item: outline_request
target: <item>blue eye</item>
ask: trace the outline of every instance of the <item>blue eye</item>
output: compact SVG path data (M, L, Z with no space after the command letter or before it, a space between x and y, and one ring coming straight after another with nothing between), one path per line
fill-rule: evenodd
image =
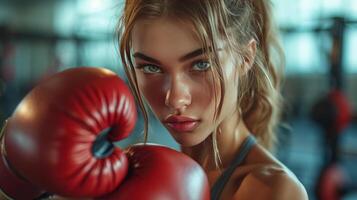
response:
M199 62L195 62L193 65L193 69L199 71L205 71L209 69L210 67L210 63L206 61L197 61Z
M148 73L151 74L156 73L160 73L162 72L160 68L154 65L146 64L148 65L143 65L139 67L144 73Z

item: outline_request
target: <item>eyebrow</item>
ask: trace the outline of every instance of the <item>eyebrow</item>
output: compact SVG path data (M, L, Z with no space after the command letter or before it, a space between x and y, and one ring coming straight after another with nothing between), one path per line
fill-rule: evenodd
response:
M182 62L193 58L201 55L205 52L203 48L200 48L195 50L191 52L190 52L179 58L179 61ZM133 55L133 57L142 59L156 64L161 65L160 61L159 61L156 59L139 52L135 52Z

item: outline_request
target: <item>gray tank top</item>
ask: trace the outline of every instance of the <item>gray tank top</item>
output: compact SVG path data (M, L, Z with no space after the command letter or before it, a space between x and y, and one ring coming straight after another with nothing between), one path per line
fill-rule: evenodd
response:
M225 170L215 183L211 189L211 200L219 200L219 198L224 188L224 187L235 170L243 161L256 142L255 138L251 135L244 140L244 141L238 152L238 153L235 158L231 163L229 167Z

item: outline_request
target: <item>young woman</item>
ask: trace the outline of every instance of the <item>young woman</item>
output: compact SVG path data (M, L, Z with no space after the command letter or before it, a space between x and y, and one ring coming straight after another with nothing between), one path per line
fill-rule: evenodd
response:
M148 118L146 107L150 108L180 145L183 152L198 162L206 172L211 188L212 199L229 199L250 200L254 199L295 200L307 199L306 190L294 175L268 151L274 146L275 136L274 131L279 119L281 100L279 89L281 76L279 62L282 54L278 46L270 15L270 3L266 0L127 0L119 28L120 53L130 84L144 114L147 135ZM52 199L62 199L60 196ZM273 60L273 54L277 59Z
M210 182L212 199L307 199L306 191L296 177L268 151L273 147L275 139L275 128L278 123L281 103L279 89L281 76L280 67L282 54L279 48L271 19L269 0L157 0L127 0L119 26L120 54L131 86L144 114L146 128L148 124L147 108L151 109L156 116L180 145L183 152L198 162L206 172Z

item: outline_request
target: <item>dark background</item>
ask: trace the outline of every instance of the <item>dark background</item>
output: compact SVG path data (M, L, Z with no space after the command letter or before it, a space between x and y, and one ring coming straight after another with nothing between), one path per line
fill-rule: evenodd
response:
M281 32L283 47L286 53L286 67L285 71L286 79L284 83L283 92L286 101L284 109L284 122L289 126L280 126L278 133L280 142L275 155L295 173L308 190L310 199L316 199L316 189L322 186L318 180L326 165L331 165L331 149L327 141L337 141L337 163L344 175L343 194L342 199L357 199L357 131L356 115L357 107L357 0L274 0L274 13ZM0 118L2 123L11 114L20 100L38 81L51 74L75 66L103 66L113 70L123 76L114 30L122 5L122 0L0 0ZM350 105L351 121L338 135L328 136L311 118L311 111L316 102L327 94L333 88L337 88L342 91ZM155 119L150 126L150 141L162 143L178 149L178 146ZM125 145L142 140L141 130L142 126L138 126L134 134L120 145Z

